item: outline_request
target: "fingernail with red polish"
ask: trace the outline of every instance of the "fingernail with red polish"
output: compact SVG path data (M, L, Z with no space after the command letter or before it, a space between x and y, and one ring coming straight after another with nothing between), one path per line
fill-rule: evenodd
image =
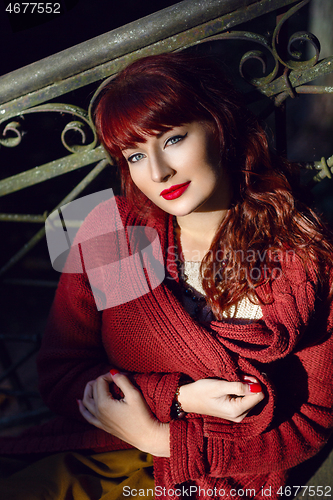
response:
M79 407L80 400L78 399L76 399L77 404Z
M250 377L245 375L242 375L241 378L242 381L247 382L253 383Z
M117 374L120 373L117 369L112 369L111 368L110 373L112 376Z
M257 393L262 392L262 389L260 384L258 383L249 383L248 385L250 393Z

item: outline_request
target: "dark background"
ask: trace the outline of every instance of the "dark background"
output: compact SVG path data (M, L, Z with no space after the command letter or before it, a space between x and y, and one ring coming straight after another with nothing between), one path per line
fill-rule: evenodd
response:
M10 14L5 10L8 5L22 2L10 2L6 0L0 0L0 35L1 39L0 54L0 74L4 74L99 35L179 2L170 0L85 0L63 0L49 2L53 4L59 3L61 8L61 14L14 14Z

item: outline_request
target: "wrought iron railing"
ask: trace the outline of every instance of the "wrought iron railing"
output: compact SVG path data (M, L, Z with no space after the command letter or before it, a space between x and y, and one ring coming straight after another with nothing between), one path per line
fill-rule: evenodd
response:
M276 118L276 148L286 152L285 117L285 100L299 94L333 93L333 86L307 85L320 76L333 73L333 56L319 61L320 46L316 36L300 30L289 37L284 34L284 29L290 18L310 1L289 0L185 0L185 1L8 74L0 78L0 158L5 151L28 143L30 134L28 117L48 113L67 118L66 124L62 122L59 134L65 152L37 166L30 164L36 161L17 156L30 166L26 170L16 166L17 172L0 180L0 195L5 202L17 193L29 201L29 191L40 184L54 182L60 177L64 179L58 192L65 195L52 207L46 195L44 207L39 214L19 213L12 208L17 204L8 204L11 209L0 214L0 221L8 224L21 223L41 225L40 229L30 236L21 248L5 259L0 270L4 294L8 285L53 287L57 279L46 280L17 277L12 271L36 246L45 235L44 222L50 212L76 198L99 177L109 164L103 149L99 144L89 116L89 110L67 102L78 88L83 90L83 102L88 101L103 79L115 74L133 60L146 55L197 47L197 51L216 43L221 48L226 41L242 42L245 48L243 53L237 52L240 76L251 85L246 94L249 105L261 100L260 115L264 119L274 111ZM34 409L30 399L36 397L36 392L26 390L17 370L38 350L41 332L29 334L23 331L17 333L5 332L0 335L0 358L4 371L0 378L0 384L9 379L9 387L0 387L0 395L18 398L21 403L21 414L0 418L0 429L45 416L48 412L43 407ZM330 178L333 171L333 156L304 164L304 168L316 170L311 182L317 182L326 177ZM250 22L269 16L276 18L276 26L264 34L243 29ZM13 362L8 342L16 341L32 343L32 349ZM248 68L251 60L259 60L263 71L263 76L250 76ZM314 56L306 59L296 46L301 42L305 42L312 47ZM67 181L69 172L77 172L81 177L74 187ZM5 163L3 171L11 171ZM7 151L7 163L11 161Z

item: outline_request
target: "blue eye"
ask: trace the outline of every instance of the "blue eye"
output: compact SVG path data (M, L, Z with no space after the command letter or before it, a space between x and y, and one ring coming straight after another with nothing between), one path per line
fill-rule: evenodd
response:
M177 143L184 139L187 135L187 133L183 135L177 135L170 138L166 141L165 146L170 145L176 144Z
M140 153L136 153L138 154L131 155L128 159L127 161L130 163L134 163L140 161L143 157L144 159L144 154Z

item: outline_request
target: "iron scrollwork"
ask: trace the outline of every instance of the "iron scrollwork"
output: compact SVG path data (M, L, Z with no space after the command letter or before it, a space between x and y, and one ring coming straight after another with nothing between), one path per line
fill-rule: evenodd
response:
M248 43L253 42L262 46L266 51L258 49L248 51L240 58L239 69L240 75L249 83L257 87L262 91L266 85L270 84L281 72L281 66L286 70L302 71L306 69L314 67L318 62L320 53L320 43L318 39L314 34L304 31L299 31L291 35L287 43L287 46L283 47L280 40L282 28L286 21L299 10L307 4L311 0L304 0L287 11L278 22L270 40L268 36L246 31L230 31L209 37L198 43L204 43L221 40L241 40ZM267 65L267 52L273 57L274 67L272 71L267 75L259 77L253 77L246 71L245 66L247 62L253 59L259 60L261 63L263 75L266 71ZM308 60L302 60L302 52L292 48L297 43L303 44L306 42L310 43L315 52L314 56ZM287 60L285 55L291 56Z
M248 51L239 60L239 72L241 77L265 95L272 98L275 107L280 106L289 97L295 97L296 93L306 94L333 93L333 88L328 86L302 85L297 75L306 74L305 81L310 81L323 74L331 72L332 57L322 61L316 66L319 61L320 51L320 42L314 34L304 31L295 32L287 40L281 35L283 27L290 17L307 4L311 0L303 0L283 14L277 24L270 39L266 36L256 33L244 31L232 31L212 36L200 41L200 44L214 41L231 40L238 40L255 43L262 47ZM319 171L312 180L313 185L326 177L331 179L333 172L333 156L327 159L323 158L317 162L307 163L305 168ZM247 63L254 59L260 61L262 69L263 76L253 76L247 69ZM295 48L295 44L304 45L309 42L314 51L314 55L309 59L304 59L301 50ZM267 53L272 57L273 68L267 75ZM310 71L314 68L319 71Z
M73 105L67 104L50 103L41 105L21 111L19 117L33 113L48 112L59 113L63 115L68 114L76 118L67 123L61 134L61 141L64 147L71 153L82 153L90 151L95 148L97 142L97 138L95 130L91 123L86 111L79 107ZM7 147L15 147L20 144L25 133L22 129L22 124L18 121L11 121L5 125L0 138L0 145ZM69 144L66 138L66 136L70 130L76 132L81 136L81 144ZM85 144L87 139L86 129L88 128L92 135L93 139L89 144ZM0 125L9 120L7 116L5 120L1 120ZM10 137L8 137L8 133L12 133Z

